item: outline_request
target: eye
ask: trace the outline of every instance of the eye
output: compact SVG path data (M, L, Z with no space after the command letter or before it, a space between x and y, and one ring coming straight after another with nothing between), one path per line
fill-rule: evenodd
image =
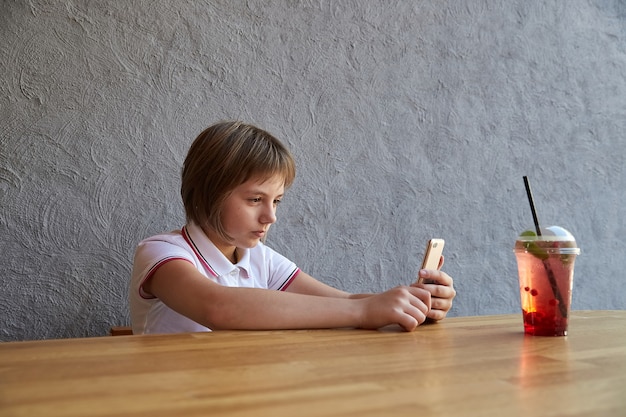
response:
M253 203L257 203L261 202L261 198L259 197L255 197L257 198L251 198L249 201Z

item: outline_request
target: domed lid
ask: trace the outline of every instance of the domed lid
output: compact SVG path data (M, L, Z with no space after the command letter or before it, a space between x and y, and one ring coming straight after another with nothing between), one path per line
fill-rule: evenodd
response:
M550 254L559 254L566 255L571 254L576 255L580 254L580 250L577 246L574 236L570 232L563 228L558 226L550 226L545 228L541 228L541 236L537 236L536 231L532 230L526 230L519 235L516 241L514 252L528 252L544 260Z
M567 230L559 226L548 226L550 227L541 228L541 232L542 236L537 236L535 229L530 229L523 232L519 235L518 240L531 241L537 240L546 241L568 241L575 242L574 236Z

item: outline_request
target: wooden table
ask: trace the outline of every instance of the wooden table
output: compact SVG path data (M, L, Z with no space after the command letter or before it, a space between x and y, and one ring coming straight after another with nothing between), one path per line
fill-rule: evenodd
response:
M626 416L626 311L581 311L572 313L569 336L553 338L526 336L522 333L521 314L496 316L449 318L437 324L426 325L409 334L390 327L380 331L344 330L241 332L231 331L197 334L109 337L4 343L0 345L0 416L8 416L273 416L482 416Z

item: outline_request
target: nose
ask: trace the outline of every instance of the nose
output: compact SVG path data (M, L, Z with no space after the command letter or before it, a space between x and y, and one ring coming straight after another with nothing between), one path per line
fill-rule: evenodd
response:
M276 207L272 204L270 205L264 206L264 210L261 214L260 220L262 224L271 224L275 223L277 219L276 214Z

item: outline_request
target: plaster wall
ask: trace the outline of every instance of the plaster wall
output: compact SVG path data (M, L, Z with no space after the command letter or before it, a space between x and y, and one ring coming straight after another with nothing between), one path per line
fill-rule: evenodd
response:
M202 129L220 119L242 119L269 130L290 146L298 162L298 177L283 203L267 243L296 262L302 269L328 283L349 291L378 291L414 280L425 242L430 236L447 239L445 270L455 278L458 295L450 316L519 312L513 245L516 234L533 225L521 176L530 176L541 222L566 227L576 236L583 253L577 261L573 309L626 309L625 251L626 3L619 0L539 1L535 0L311 1L85 1L3 0L0 9L0 341L105 335L110 325L128 323L126 294L134 247L144 237L183 226L184 218L178 191L181 165L189 144Z

